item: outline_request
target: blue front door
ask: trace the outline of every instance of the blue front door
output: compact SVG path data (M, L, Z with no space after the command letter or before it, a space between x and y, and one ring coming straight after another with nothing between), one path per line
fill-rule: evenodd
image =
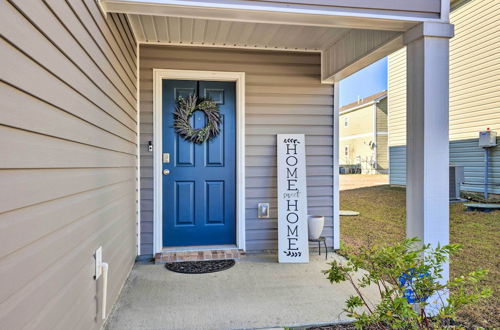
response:
M163 106L162 113L163 123L162 152L170 155L161 157L163 169L169 170L169 174L163 174L163 247L179 246L208 245L236 244L236 168L235 164L236 150L235 82L163 80ZM208 142L197 144L186 141L173 130L173 115L178 97L186 97L191 94L197 95L199 99L209 98L217 103L222 116L220 134ZM196 111L190 120L193 128L203 128L207 122L204 113ZM170 157L169 162L165 162L165 157Z

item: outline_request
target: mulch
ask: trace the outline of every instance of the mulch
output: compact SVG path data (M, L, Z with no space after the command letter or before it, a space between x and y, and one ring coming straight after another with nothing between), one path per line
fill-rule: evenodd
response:
M333 324L335 325L330 325L315 327L308 328L307 330L354 330L357 328L352 324Z

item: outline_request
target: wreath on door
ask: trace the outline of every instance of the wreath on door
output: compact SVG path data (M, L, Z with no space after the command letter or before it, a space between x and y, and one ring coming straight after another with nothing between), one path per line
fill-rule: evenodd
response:
M174 114L174 129L183 139L196 144L201 144L214 138L219 135L220 131L221 117L220 110L216 104L216 103L209 99L205 99L198 102L198 98L192 94L188 98L180 97L178 98L176 108ZM189 120L196 110L204 113L207 119L207 123L205 127L199 129L195 129L190 125Z

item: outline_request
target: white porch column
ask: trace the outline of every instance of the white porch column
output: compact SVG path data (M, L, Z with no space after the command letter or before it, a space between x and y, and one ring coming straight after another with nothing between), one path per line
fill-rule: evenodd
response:
M340 192L339 173L339 156L340 152L339 147L339 123L340 101L340 81L335 81L333 86L334 90L333 124L333 248L336 250L340 249L340 219L339 215L340 209L340 200L339 196Z
M407 46L407 203L407 237L419 237L423 243L435 246L439 243L443 245L449 244L449 61L449 40L453 35L453 25L442 23L422 23L407 32L404 37L404 42ZM445 265L443 275L445 282L449 277L449 265Z

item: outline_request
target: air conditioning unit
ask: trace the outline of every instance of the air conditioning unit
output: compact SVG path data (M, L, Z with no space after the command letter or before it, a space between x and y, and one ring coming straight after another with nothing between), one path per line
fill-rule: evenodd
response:
M460 188L462 183L464 183L464 167L462 166L454 165L450 165L449 170L449 189L450 201L453 201L460 200Z

